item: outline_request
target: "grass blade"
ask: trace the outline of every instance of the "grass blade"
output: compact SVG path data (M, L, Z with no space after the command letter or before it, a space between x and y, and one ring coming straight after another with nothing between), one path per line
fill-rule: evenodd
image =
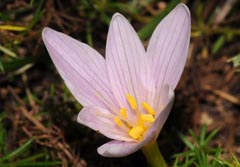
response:
M7 25L0 25L0 29L3 30L16 31L25 31L28 29L25 27L21 26Z
M34 140L32 137L30 140L29 140L17 149L12 152L8 154L4 157L0 159L0 162L4 162L5 160L9 160L20 155L28 149L31 145Z
M7 55L11 57L16 58L17 56L15 53L8 49L0 45L0 51L1 51Z
M164 17L181 1L177 0L172 0L167 7L162 13L155 17L144 27L138 31L138 34L141 40L145 40L147 38L151 36L149 35L151 35L155 28Z

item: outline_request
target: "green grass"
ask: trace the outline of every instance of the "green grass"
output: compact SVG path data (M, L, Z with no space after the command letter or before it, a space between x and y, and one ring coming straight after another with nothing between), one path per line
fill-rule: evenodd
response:
M208 134L206 132L206 126L203 126L199 135L198 135L194 132L191 130L189 130L190 136L192 140L189 140L188 137L183 135L184 134L179 133L179 136L182 141L185 145L187 149L184 152L178 153L174 155L175 161L173 167L193 167L191 166L198 167L217 167L221 166L226 167L239 167L240 160L239 162L236 157L236 156L232 155L232 159L228 160L222 158L222 154L224 151L224 149L220 147L221 146L217 147L210 146L210 144L214 138L218 131L218 129L215 130Z
M50 155L46 152L41 152L32 154L31 151L31 147L33 146L34 142L34 138L31 138L15 149L10 151L7 147L7 135L6 131L3 127L2 123L4 119L6 116L5 114L1 114L0 117L0 167L24 167L31 166L42 167L55 166L61 164L61 162L59 161L52 161L49 159Z

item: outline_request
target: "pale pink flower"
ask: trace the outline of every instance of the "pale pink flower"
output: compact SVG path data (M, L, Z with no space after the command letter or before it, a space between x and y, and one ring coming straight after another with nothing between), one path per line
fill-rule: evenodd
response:
M76 40L64 34L48 28L44 29L42 34L43 40L54 63L65 82L67 86L74 96L84 107L80 112L78 116L78 122L91 128L98 132L113 140L98 148L98 153L107 157L119 157L131 154L150 142L155 141L170 112L174 98L174 90L181 76L186 60L190 37L190 14L188 8L183 4L178 4L161 22L154 31L146 51L132 26L129 23L121 14L117 13L112 18L109 29L106 47L106 58L104 59L98 52L87 45Z

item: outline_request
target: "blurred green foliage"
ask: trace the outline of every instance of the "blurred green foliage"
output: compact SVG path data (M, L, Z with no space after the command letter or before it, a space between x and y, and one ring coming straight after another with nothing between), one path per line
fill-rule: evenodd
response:
M179 134L180 139L181 139L187 148L188 149L180 153L175 154L174 157L175 161L173 167L189 167L193 166L198 167L220 167L218 166L227 167L239 167L240 160L239 162L233 154L233 158L229 160L225 160L221 157L223 152L223 148L219 147L211 147L210 144L216 135L218 131L218 129L215 130L208 134L206 132L206 126L203 126L199 135L198 135L194 132L191 130L189 130L190 136L192 140L191 140L186 136L180 133Z

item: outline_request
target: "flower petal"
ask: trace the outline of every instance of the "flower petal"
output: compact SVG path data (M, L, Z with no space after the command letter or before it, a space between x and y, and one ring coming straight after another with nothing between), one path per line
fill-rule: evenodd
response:
M121 157L126 156L137 151L140 147L139 143L133 142L125 142L114 140L107 143L106 143L98 148L97 150L99 154L105 157Z
M139 142L126 142L114 140L104 144L105 145L100 146L97 150L99 154L105 157L121 157L126 156L135 152L141 148L148 143L154 140L156 136L156 132L157 131L153 131L151 132L155 132L155 133L147 133L144 139L145 140L143 140Z
M106 49L106 57L107 69L109 76L111 86L116 98L119 102L122 107L126 107L128 105L126 97L126 94L130 94L137 99L138 104L142 101L150 102L152 97L151 91L154 89L154 81L152 77L152 73L149 66L144 48L142 44L135 31L126 18L120 14L116 13L113 17L110 24L107 40Z
M152 124L150 128L147 132L145 138L150 138L148 137L154 134L154 138L155 140L158 136L163 126L167 119L172 107L174 100L174 93L173 89L172 89L168 86L164 86L165 89L162 91L161 95L161 99L163 99L160 104L165 107L161 110L161 111L157 113L154 123Z
M52 59L54 63L65 82L68 87L77 100L84 106L89 105L97 105L110 110L118 106L116 101L111 90L107 74L105 60L98 52L91 48L87 45L76 40L62 33L56 31L49 28L45 28L42 33L43 40Z
M162 92L162 96L163 96L165 100L163 100L161 104L165 106L162 110L162 111L158 113L154 122L151 126L150 128L145 135L145 139L139 142L126 142L114 140L104 144L105 145L100 146L97 150L100 155L107 157L121 157L126 156L135 152L141 148L145 145L155 140L158 136L163 126L167 119L173 104L174 98L174 93L172 89L166 86L165 85L164 95Z
M80 112L78 116L78 122L93 129L93 130L98 131L105 136L111 139L117 140L128 141L134 141L133 139L129 137L128 133L121 128L120 128L115 124L114 119L114 115L109 111L99 107L93 106L85 106Z
M152 36L147 49L147 54L150 60L151 65L157 89L161 89L162 85L169 85L174 90L179 80L185 65L190 38L191 25L189 9L183 4L179 4L162 20L155 30Z

